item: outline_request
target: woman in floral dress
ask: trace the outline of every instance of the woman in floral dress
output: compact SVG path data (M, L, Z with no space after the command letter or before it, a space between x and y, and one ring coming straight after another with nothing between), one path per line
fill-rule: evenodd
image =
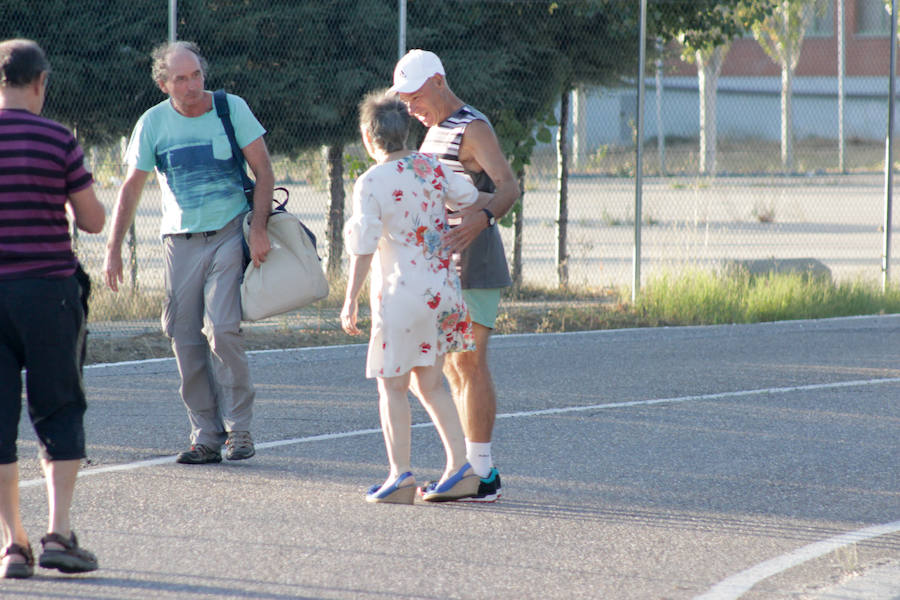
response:
M457 273L448 250L442 245L442 235L447 229L445 207L457 210L477 200L477 190L464 178L450 171L444 171L436 157L406 150L410 118L404 103L381 92L368 95L360 106L361 133L367 151L377 163L356 180L353 195L353 212L344 229L346 247L351 258L346 297L341 316L344 331L357 336L358 297L371 266L370 294L372 325L366 365L366 377L377 378L380 402L380 415L391 472L383 484L372 486L365 498L371 502L413 503L417 483L410 469L410 409L407 394L413 376L417 393L436 426L447 454L446 469L437 485L424 490L424 501L452 500L476 494L480 479L466 462L464 436L456 409L441 374L444 353L475 349L470 318L464 302Z

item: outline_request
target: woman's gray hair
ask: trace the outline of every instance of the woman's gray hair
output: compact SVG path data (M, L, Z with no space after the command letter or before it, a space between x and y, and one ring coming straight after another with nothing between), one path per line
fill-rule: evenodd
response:
M376 146L382 150L390 153L405 149L410 127L410 116L406 105L393 94L385 90L377 90L366 95L359 107L361 127L370 133Z
M202 72L205 78L207 72L208 64L207 60L201 55L199 47L196 43L188 41L177 41L173 42L165 42L154 48L151 54L152 60L152 68L151 75L154 82L166 82L168 79L168 66L167 61L170 55L179 50L187 50L195 54L199 62Z
M22 38L6 40L0 43L0 84L4 87L23 87L29 85L39 77L41 73L50 71L50 66L45 54L39 45L34 41Z

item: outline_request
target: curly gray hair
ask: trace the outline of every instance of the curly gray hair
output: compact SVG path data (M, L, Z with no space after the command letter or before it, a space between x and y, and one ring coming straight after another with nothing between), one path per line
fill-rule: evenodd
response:
M164 42L153 49L151 56L153 60L151 74L154 82L165 82L168 78L168 66L167 61L170 55L179 50L187 50L195 54L200 64L202 72L205 78L207 72L208 64L207 60L203 57L197 44L189 41Z

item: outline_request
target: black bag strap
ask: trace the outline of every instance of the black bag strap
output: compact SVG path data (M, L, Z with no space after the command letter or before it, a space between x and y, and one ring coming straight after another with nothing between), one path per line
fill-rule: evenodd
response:
M246 193L255 187L253 180L247 175L244 163L244 156L242 151L237 142L228 106L225 89L218 89L213 94L213 99L217 114L221 120L231 146L233 157L238 166L241 175L243 188Z

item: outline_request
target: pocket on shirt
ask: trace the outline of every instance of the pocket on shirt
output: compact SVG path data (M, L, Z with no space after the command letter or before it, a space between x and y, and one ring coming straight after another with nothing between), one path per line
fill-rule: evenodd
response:
M232 158L232 152L229 140L227 135L223 133L224 134L218 134L213 137L213 155L216 160L227 160Z

